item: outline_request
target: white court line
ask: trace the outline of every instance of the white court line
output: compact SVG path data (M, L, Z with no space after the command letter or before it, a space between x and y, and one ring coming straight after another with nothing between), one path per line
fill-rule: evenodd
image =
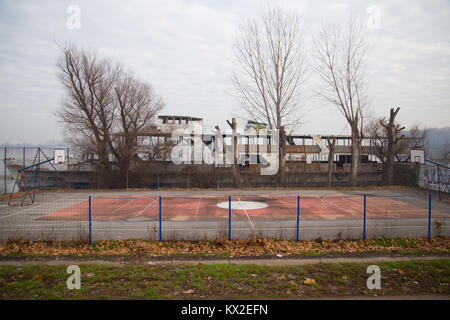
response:
M147 205L141 210L138 212L137 212L135 216L138 216L139 215L148 208L151 209L155 207L156 205L157 207L157 201L155 200L152 201L154 202L151 202ZM153 205L155 206L150 207L148 206Z
M366 212L369 213L369 209L374 215L390 213L395 213L400 215L404 213L411 213L411 209L393 209L393 208L392 204L389 208L382 208L375 206L370 206L367 202ZM395 200L385 197L381 199L386 199L397 202L399 203L396 205L406 205L414 207L415 209L419 209L420 210L416 212L421 214L424 213L428 214L428 209L423 208L404 202ZM353 204L358 204L350 199L343 199ZM441 212L431 210L433 215L433 213L438 214L442 214L446 214Z
M118 208L111 212L111 214L113 214L122 208L134 201L136 199L130 199L132 200L128 202Z
M374 208L370 208L371 213L378 217L379 214L384 215L389 212L393 212L395 211L390 210L381 208L375 206ZM342 199L349 202L353 204L361 204L347 199ZM367 203L366 208L366 213L368 216L369 212L369 206ZM410 212L410 210L405 210L405 212ZM397 210L395 212L398 213L401 211ZM384 197L383 198L384 200Z
M196 211L194 217L196 217L198 212L201 199L200 197L198 200Z
M244 207L244 206L242 207L248 219L253 230L255 230L255 228L252 222L252 221L249 216L246 209ZM240 203L242 203L239 196L236 193L236 197L237 196Z
M324 205L343 211L349 213L353 215L356 212L350 211L348 210L339 206L329 202L325 200L326 199L321 197L321 201Z

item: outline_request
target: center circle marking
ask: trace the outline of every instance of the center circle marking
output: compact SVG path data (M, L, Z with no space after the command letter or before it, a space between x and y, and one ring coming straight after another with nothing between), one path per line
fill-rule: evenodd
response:
M231 209L234 210L249 210L266 208L268 206L267 204L262 202L248 201L231 201ZM216 205L220 208L228 209L229 207L229 202L221 202Z

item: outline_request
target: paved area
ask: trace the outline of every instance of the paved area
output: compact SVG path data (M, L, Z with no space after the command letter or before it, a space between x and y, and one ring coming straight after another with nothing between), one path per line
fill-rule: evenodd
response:
M42 258L0 258L0 266L5 266L50 265L54 266L61 265L74 265L91 264L120 266L132 264L157 265L196 265L201 264L205 265L224 264L249 265L274 266L292 266L309 265L323 263L366 263L389 262L427 260L427 261L434 260L450 259L450 255L447 256L443 255L413 255L409 256L383 256L361 257L331 257L313 258L309 257L299 258L277 258L279 257L266 258L206 258L198 257L181 259L176 257L172 258L153 258L149 257L144 259L90 259L58 257L41 259Z
M363 238L363 195L367 194L366 219L366 238L424 237L428 235L428 192L417 189L401 188L371 189L311 190L298 189L214 190L169 190L73 191L55 191L39 192L36 203L30 206L10 207L5 200L0 201L0 240L23 237L35 240L79 240L89 238L89 196L92 197L91 236L92 240L141 238L139 239L158 239L160 234L159 213L156 199L162 196L164 202L161 225L161 237L166 240L193 240L229 237L230 227L227 209L218 206L230 196L241 208L232 210L231 235L232 239L245 239L253 237L296 239L298 231L300 240L309 240L321 237L325 239L344 238ZM432 236L450 236L450 203L440 202L434 196L432 203L430 231ZM299 223L297 228L297 195L301 196ZM268 206L241 205L246 200ZM96 208L96 199L108 199L106 203ZM147 197L149 201L141 200Z

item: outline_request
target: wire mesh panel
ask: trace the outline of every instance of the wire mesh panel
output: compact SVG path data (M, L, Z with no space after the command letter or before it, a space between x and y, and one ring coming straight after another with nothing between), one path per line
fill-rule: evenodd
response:
M105 240L134 239L132 238L145 239L157 239L158 227L157 222L159 209L158 196L125 196L103 195L91 197L91 219L92 223L91 230L91 235L92 241Z
M236 195L231 197L232 238L244 239L251 237L264 237L286 239L295 239L296 237L298 202L298 196L270 195Z
M163 196L161 200L162 234L162 238L166 240L174 240L179 239L194 240L223 238L227 235L229 212L227 196Z
M359 195L334 194L328 195L301 195L301 210L303 219L310 220L345 220L362 219L363 213L363 197Z
M15 239L24 238L32 240L87 240L89 235L88 222L89 217L88 202L86 195L82 194L49 193L40 191L37 195L37 199L32 205L27 199L22 206L20 200L9 205L6 198L0 201L0 236L1 240Z
M91 196L88 192L36 191L36 201L32 203L29 196L24 199L24 194L15 196L8 206L8 196L3 196L0 201L0 240L23 238L34 240L112 240L127 239L170 240L196 240L220 238L243 239L254 237L307 240L320 238L329 239L350 238L354 239L371 238L422 237L449 236L450 204L439 200L436 195L431 199L423 192L405 194L392 192L373 192L369 194L349 194L313 193L294 195L264 194L252 195L247 194L221 195L125 195L121 193L106 195L102 193Z
M374 195L367 195L367 231L368 237L372 238L387 237L391 238L402 237L428 237L428 226L430 223L430 233L435 235L448 234L448 227L447 220L450 216L450 206L439 204L438 200L430 202L430 198L425 194L419 194L413 197L409 196L387 195L382 197Z
M305 195L300 195L299 204L299 220L298 237L300 240L323 239L349 238L361 238L363 228L363 197L359 195L333 194L307 194Z

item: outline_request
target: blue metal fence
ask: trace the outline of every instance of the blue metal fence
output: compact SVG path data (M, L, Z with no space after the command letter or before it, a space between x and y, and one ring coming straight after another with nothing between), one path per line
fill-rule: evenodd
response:
M168 196L164 197L164 202L163 201L163 196L158 196L158 215L157 219L158 225L158 237L159 241L163 241L163 224L164 216L163 203L165 203L166 208L168 208L173 200L174 199L198 199L200 205L201 199L206 199L208 198L184 196L186 197ZM300 230L302 226L300 222L301 202L301 195L295 196L284 196L284 198L296 199L296 207L295 209L296 215L292 222L295 222L295 238L298 243L301 239L300 234ZM243 218L238 217L233 219L232 196L227 197L228 206L227 225L228 239L232 241L232 222L242 222ZM361 195L363 204L360 216L363 221L361 231L363 240L367 239L367 212L368 214L367 201L368 195L365 194ZM89 243L92 243L93 239L93 230L92 226L96 216L92 214L92 202L95 198L89 195ZM432 224L431 213L432 198L430 193L428 196L428 211L427 236L431 240L432 232L431 228ZM116 197L110 197L109 199L134 199L133 197L125 197L123 198L115 196ZM336 196L334 197L328 197L335 199L345 199L345 196ZM274 195L273 198L279 200L281 196ZM352 196L351 200L359 197ZM347 197L346 201L350 201L350 197ZM101 197L101 199L108 199L107 197ZM287 219L287 223L292 220ZM286 227L294 229L294 226L290 227ZM250 222L252 221L247 214ZM258 197L256 196L247 196L250 197ZM277 219L275 215L273 219ZM143 199L142 197L136 199ZM375 221L377 219L371 218ZM240 202L241 198L238 197ZM239 236L233 238L239 238Z

